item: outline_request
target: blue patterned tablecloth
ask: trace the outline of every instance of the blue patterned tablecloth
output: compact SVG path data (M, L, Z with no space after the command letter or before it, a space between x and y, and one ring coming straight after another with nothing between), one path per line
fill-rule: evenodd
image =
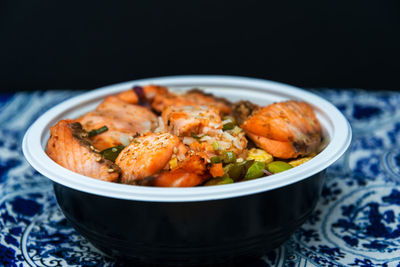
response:
M282 246L250 265L261 266L400 266L400 92L369 92L361 90L316 90L315 92L330 101L340 109L351 122L354 136L350 149L342 158L327 170L327 178L318 204L310 219ZM0 94L0 265L9 266L119 266L113 260L105 257L73 229L68 223L57 206L50 181L31 168L22 155L21 146L22 137L30 124L45 111L54 105L81 92L61 91L46 91L42 92L7 94Z

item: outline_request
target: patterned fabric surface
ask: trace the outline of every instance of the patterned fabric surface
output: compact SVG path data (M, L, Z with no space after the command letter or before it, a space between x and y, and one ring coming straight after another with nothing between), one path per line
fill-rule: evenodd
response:
M310 218L284 245L255 262L251 266L400 266L400 107L400 93L392 92L370 92L359 90L317 90L316 93L329 100L340 109L351 122L354 136L350 149L342 158L327 170L327 178L318 205ZM24 134L31 123L45 111L54 105L80 92L54 91L10 94L0 94L0 266L119 266L113 260L105 257L71 227L57 206L50 181L35 171L24 159L21 149L21 142Z

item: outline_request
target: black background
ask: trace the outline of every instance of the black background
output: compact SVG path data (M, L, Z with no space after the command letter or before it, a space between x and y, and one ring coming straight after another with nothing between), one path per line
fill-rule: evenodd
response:
M400 52L400 1L394 1L253 1L80 1L60 1L0 0L0 87L1 91L44 89L88 89L117 82L147 77L182 74L230 74L264 78L284 82L303 87L355 88L400 90L399 76Z

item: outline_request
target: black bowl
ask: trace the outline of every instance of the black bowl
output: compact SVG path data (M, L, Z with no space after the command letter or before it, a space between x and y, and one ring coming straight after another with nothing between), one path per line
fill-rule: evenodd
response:
M105 253L123 261L137 264L168 265L174 266L183 265L233 264L256 258L279 246L304 222L314 209L323 184L325 169L338 159L349 146L351 139L351 130L347 121L335 107L323 99L311 93L289 86L267 81L246 78L211 76L189 76L152 79L130 82L104 88L77 97L58 105L41 116L26 133L23 143L24 155L33 167L53 181L55 193L58 203L69 222L96 247ZM125 90L135 85L150 83L162 84L180 90L196 87L204 88L208 91L231 100L247 99L262 105L266 105L274 101L290 99L304 100L312 104L323 127L325 135L329 142L325 149L311 160L295 168L271 176L233 184L207 187L185 188L157 188L118 184L101 181L74 173L56 164L46 155L44 150L48 137L49 127L62 118L74 118L94 108L106 95Z
M237 263L261 256L267 252L281 245L298 227L302 225L313 210L320 194L324 179L324 170L302 181L272 190L255 194L218 200L183 202L164 202L138 201L110 198L83 192L55 183L54 188L56 197L60 207L68 220L76 230L89 240L93 245L110 256L133 263L143 263L157 265L163 263L173 266L181 265L186 266L203 264L230 263Z

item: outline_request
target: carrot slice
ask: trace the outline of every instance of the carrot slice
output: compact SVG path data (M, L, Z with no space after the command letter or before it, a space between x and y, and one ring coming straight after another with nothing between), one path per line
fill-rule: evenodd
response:
M210 173L212 176L213 177L219 177L224 175L224 171L222 165L222 163L216 163L218 164L213 164L210 169Z

